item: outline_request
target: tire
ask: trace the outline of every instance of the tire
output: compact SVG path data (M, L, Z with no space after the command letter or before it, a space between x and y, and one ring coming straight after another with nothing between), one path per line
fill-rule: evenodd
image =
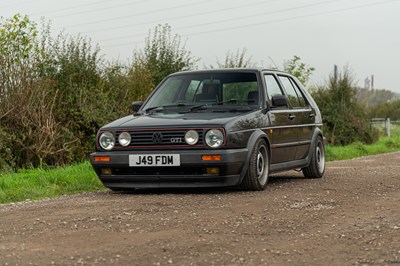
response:
M270 164L269 157L269 151L268 147L266 143L263 139L260 139L255 146L250 157L249 165L248 170L241 184L241 188L247 190L260 191L265 189L268 183L269 171Z
M322 138L318 136L312 150L311 159L310 165L307 167L302 169L304 177L307 178L322 178L324 174L325 170L325 153L324 146Z

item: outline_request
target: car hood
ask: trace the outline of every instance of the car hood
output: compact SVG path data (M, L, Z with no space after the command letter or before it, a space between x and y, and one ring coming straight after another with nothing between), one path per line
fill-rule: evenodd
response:
M110 129L116 129L131 128L133 127L138 128L167 127L191 127L202 126L200 127L209 126L221 126L233 120L238 117L247 114L242 112L226 112L222 113L216 112L209 112L205 113L201 112L197 112L195 113L161 113L147 114L138 116L130 115L114 121L104 126L101 130Z

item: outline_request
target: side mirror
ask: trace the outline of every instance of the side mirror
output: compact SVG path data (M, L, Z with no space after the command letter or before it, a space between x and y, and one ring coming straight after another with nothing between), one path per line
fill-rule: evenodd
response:
M141 101L136 101L132 102L132 106L131 104L133 112L137 112L141 107L143 104L143 102Z
M283 107L283 106L287 107L288 105L288 100L286 96L284 95L274 95L276 96L272 96L272 106L275 107Z

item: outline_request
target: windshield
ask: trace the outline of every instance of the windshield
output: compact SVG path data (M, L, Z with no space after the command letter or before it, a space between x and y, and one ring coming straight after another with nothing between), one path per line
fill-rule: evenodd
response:
M172 76L165 80L162 84L152 96L143 108L144 111L157 110L164 110L183 109L191 111L208 109L210 108L214 109L247 110L259 107L259 89L257 81L257 75L254 73L240 73L236 72L224 73L209 72L208 73L185 74Z

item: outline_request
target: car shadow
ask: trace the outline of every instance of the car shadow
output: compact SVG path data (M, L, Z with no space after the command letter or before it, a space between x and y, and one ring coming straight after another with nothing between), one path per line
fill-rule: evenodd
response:
M255 191L244 190L239 187L202 187L198 188L145 188L131 189L116 191L109 190L109 193L117 195L119 194L146 195L179 194L183 195L190 194L200 195L205 194L221 194L244 193L254 193ZM294 171L290 171L272 175L270 175L266 191L268 190L268 186L274 187L275 186L281 186L287 183L300 182L303 180L306 180L302 174Z

